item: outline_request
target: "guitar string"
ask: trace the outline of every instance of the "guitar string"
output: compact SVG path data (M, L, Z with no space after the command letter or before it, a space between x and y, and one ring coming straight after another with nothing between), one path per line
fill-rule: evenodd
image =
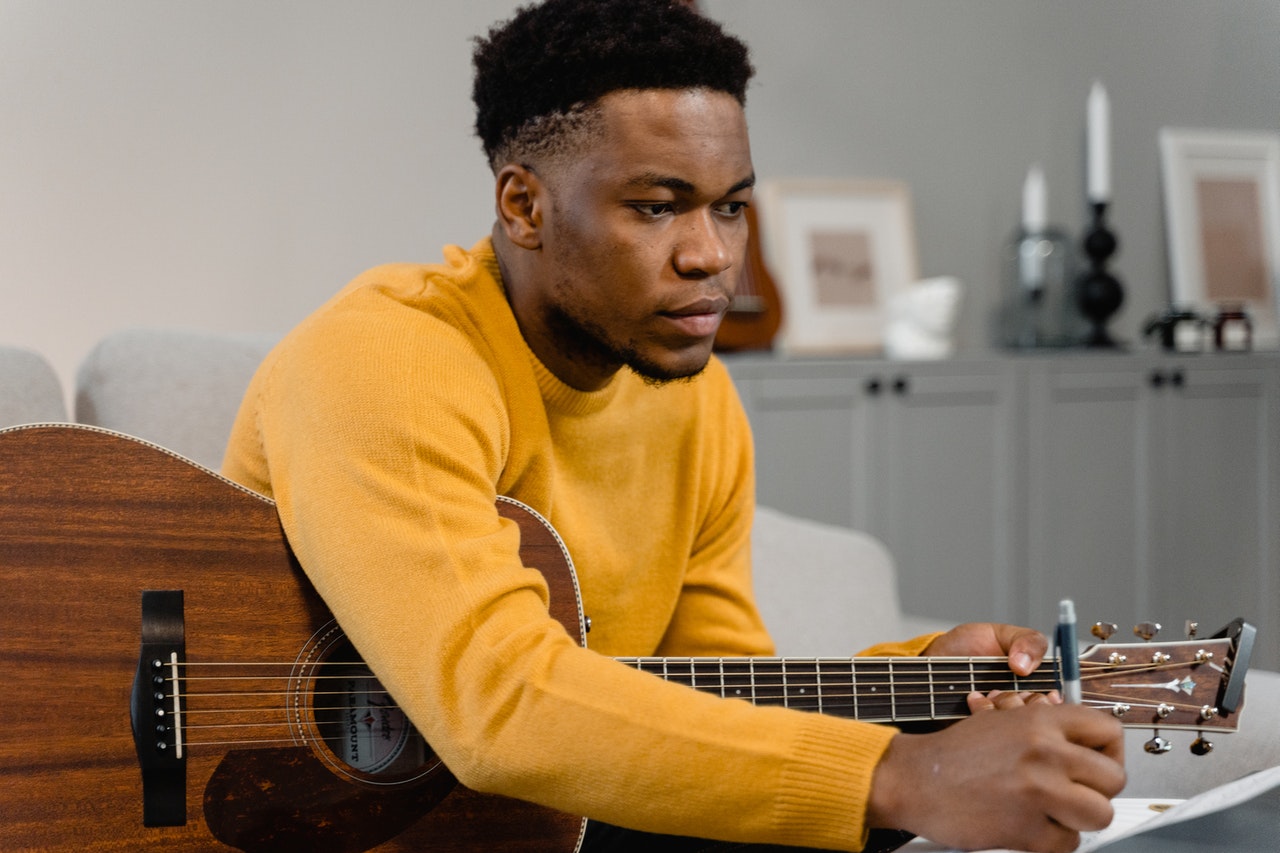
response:
M761 671L762 664L746 662L742 659L707 659L620 658L621 662L647 674L660 675L669 680L694 686L700 677L725 686L740 686L735 679L746 678L758 689L807 689L822 690L825 684L842 685L847 682L856 689L859 681L870 686L914 687L923 684L932 685L949 675L955 683L968 682L988 687L994 675L998 684L1009 685L1011 680L1017 688L1056 687L1058 679L1049 673L1034 673L1025 677L1013 676L998 658L1001 667L964 670L938 669L938 665L923 661L894 662L899 671L886 670L860 673L850 669L846 659L839 673L823 670L827 662L792 663L789 672L784 662L782 669ZM183 675L182 682L289 680L314 681L338 681L373 677L369 670L335 675L298 674L292 671L275 675ZM1082 680L1110 676L1184 668L1186 664L1177 662L1147 663L1136 662L1132 664L1082 664ZM180 665L186 669L205 667L278 667L282 669L290 664L259 662L188 662ZM354 664L343 662L323 662L309 665L308 670L336 666L349 668ZM939 695L954 695L954 687L944 691L934 691ZM930 676L924 681L905 680L920 675ZM976 659L975 663L991 664L988 659ZM243 695L258 695L264 691L249 691ZM760 659L775 663L783 659ZM164 677L165 682L172 683L172 677ZM829 665L841 665L835 659ZM203 695L216 695L213 690ZM796 680L811 677L817 680Z
M345 734L350 726L343 720L324 721L312 718L300 723L291 709L277 707L270 709L244 709L249 713L260 713L264 710L284 711L291 719L234 724L230 723L188 725L183 728L188 731L220 731L228 729L285 729L288 733L280 736L249 738L237 740L202 740L198 737L188 737L187 744L192 747L222 747L239 745L304 744L310 737L325 740L324 729L335 727ZM937 714L913 716L899 712L896 716L890 713L872 713L878 707L872 703L873 708L857 717L860 721L873 723L917 720L943 722L962 718L968 714ZM1085 693L1084 704L1104 711L1115 706L1117 699L1108 697L1098 698L1092 693ZM1188 723L1160 720L1139 720L1130 725L1140 727L1187 727ZM1202 706L1179 703L1166 703L1176 711L1198 713ZM816 705L799 703L779 703L786 707L801 710L816 710ZM1195 728L1214 728L1212 721L1197 720ZM888 712L894 703L881 699L878 709ZM1137 707L1158 708L1156 703L1137 703ZM391 710L397 706L382 706Z
M866 712L859 717L868 721L879 720L909 719L912 707L928 707L930 714L920 714L923 719L948 719L964 715L938 714L936 710L936 700L939 695L954 700L961 695L953 691L934 691L917 692L895 689L931 685L935 679L923 682L904 682L894 677L892 684L896 691L888 696L873 691L875 687L888 685L889 681L873 684L870 691L857 691L850 693L825 691L811 695L796 695L785 692L779 696L765 695L766 703L813 710L823 703L830 705L832 711L840 710L843 702L853 701L846 709L856 713L864 708ZM284 712L287 718L282 721L268 721L260 720L248 723L226 723L196 724L186 727L191 730L219 730L233 728L257 728L285 726L295 730L298 722L296 708L274 705L258 708L217 709L189 708L187 714L217 714L230 715L250 713ZM252 696L258 698L269 698L297 694L292 691L260 691L234 693L209 691L183 694L186 699L224 698L230 696ZM1154 670L1173 668L1173 664L1146 664L1134 663L1118 667L1098 664L1090 668L1108 670L1103 673L1085 674L1081 680L1091 680L1114 673L1117 668L1127 671ZM1118 698L1090 692L1085 697L1087 702L1102 706L1113 706ZM268 678L273 681L292 678L286 675L273 676L212 676L203 680L232 679L236 680ZM307 727L316 729L331 725L347 727L343 720L326 721L312 719L307 722ZM296 738L291 737L283 741L278 738L260 739L222 743L252 743L293 742ZM785 686L780 681L770 684L756 686L755 699L761 700L760 692ZM1182 711L1197 711L1202 707L1183 703L1161 703ZM725 693L730 685L722 682L718 688L714 684L700 686L704 691ZM927 661L906 661L897 663L908 669L922 670ZM309 696L347 696L349 691L308 692ZM710 666L714 662L718 666L720 662L715 659L681 659L687 664L698 663ZM786 683L787 690L806 690L809 682L797 683L792 680ZM340 706L310 707L311 712L340 711ZM207 664L197 663L190 665L237 666L229 662L215 662ZM318 676L308 680L349 678L351 676ZM896 717L891 713L898 705L904 710ZM209 742L189 741L193 745L214 745ZM1045 684L1056 684L1056 680L1040 679ZM770 673L769 677L780 679L783 675ZM255 663L251 666L271 666L272 664ZM337 665L351 666L340 662L328 662ZM1138 702L1139 707L1147 707L1148 703ZM986 670L981 675L991 675L992 671ZM395 704L380 707L395 709ZM807 661L802 666L807 667L813 665ZM1149 707L1158 707L1156 703L1149 703ZM890 714L874 714L888 710ZM814 681L819 691L822 686ZM1027 682L1036 680L1028 676ZM820 677L822 672L814 672ZM767 700L780 700L775 703Z

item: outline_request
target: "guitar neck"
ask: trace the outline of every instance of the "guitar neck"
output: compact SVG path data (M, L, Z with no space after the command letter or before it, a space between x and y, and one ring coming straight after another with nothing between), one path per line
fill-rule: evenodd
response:
M859 658L652 658L620 658L623 663L666 680L726 698L738 698L760 705L780 706L876 723L958 719L969 715L965 697L972 691L1012 690L1044 692L1060 687L1056 660L1027 677L1016 677L1003 657L948 658L944 657Z

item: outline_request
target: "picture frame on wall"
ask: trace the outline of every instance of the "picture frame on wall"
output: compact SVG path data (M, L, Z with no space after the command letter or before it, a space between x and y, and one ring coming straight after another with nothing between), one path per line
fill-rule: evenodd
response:
M1172 303L1212 318L1225 308L1243 307L1253 324L1253 347L1273 349L1280 345L1277 315L1280 311L1280 133L1162 128L1159 135L1170 270Z
M887 305L891 297L908 289L918 278L915 234L909 190L904 183L890 180L816 179L789 179L762 182L757 192L765 251L786 308L776 345L783 353L876 353L883 348Z

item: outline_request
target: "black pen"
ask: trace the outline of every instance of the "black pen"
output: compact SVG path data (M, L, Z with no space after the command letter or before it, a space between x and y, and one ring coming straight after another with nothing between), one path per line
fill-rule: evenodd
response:
M1062 599L1059 605L1059 615L1056 639L1059 652L1062 684L1063 701L1070 704L1080 704L1082 700L1079 664L1079 653L1076 635L1076 619L1073 601L1069 599Z

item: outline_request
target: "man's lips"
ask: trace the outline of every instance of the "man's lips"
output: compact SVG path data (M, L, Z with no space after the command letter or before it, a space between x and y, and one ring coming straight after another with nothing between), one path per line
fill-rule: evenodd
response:
M729 302L727 298L704 298L677 308L660 312L661 316L665 317L682 332L692 337L707 337L715 334L719 326L722 317L728 307Z

